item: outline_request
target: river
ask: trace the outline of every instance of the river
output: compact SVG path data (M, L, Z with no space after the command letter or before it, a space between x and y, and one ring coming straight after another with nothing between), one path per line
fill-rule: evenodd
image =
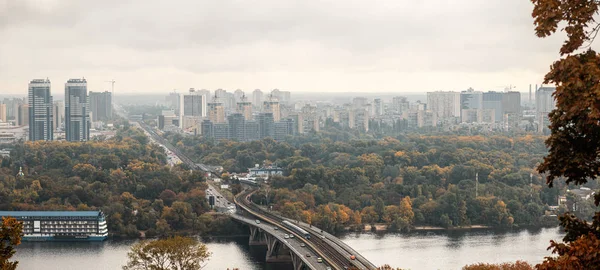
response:
M557 228L513 231L504 231L486 230L461 232L457 231L423 232L404 234L375 234L371 233L349 234L341 236L342 240L377 265L387 264L408 269L459 269L465 265L480 262L495 263L509 261L524 260L534 264L542 261L544 257L552 255L547 249L550 240L561 240L564 234ZM87 269L91 270L120 269L126 262L128 249L135 241L123 241L109 240L102 243L76 243L56 242L38 243L24 242L18 249L15 258L20 261L19 269ZM273 265L264 263L265 248L248 246L246 237L236 238L216 238L204 240L213 255L205 268L223 270L228 268L281 270L292 268L288 265Z

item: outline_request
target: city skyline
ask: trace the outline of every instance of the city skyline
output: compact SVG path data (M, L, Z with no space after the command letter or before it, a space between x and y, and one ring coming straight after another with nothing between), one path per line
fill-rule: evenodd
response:
M296 92L392 92L397 93L460 90L470 87L483 90L499 90L510 85L516 85L518 91L525 92L530 83L541 83L550 63L558 56L554 48L562 42L560 35L546 40L537 39L532 33L531 2L522 0L473 2L465 0L451 2L405 3L386 1L376 5L361 1L313 3L299 1L248 3L215 3L211 1L183 1L175 5L157 1L146 1L142 7L136 2L102 1L30 1L24 0L0 6L0 35L7 37L0 44L0 94L19 94L30 77L49 77L58 82L85 75L94 91L111 90L110 80L115 80L115 97L120 93L158 93L175 89L184 91L190 87L236 89L269 89L278 88ZM225 16L235 11L236 16Z

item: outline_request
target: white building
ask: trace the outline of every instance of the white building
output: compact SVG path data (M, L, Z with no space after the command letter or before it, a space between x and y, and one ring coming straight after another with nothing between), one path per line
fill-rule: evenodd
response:
M461 96L459 92L447 91L449 92L439 91L434 92L427 92L427 109L432 111L435 115L440 120L449 118L460 117L461 109Z

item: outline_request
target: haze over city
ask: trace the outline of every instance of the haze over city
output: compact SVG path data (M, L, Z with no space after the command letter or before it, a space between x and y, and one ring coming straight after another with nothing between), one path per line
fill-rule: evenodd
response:
M532 4L528 1L514 0L472 1L378 1L377 5L363 1L192 1L117 1L1 0L0 8L0 94L23 93L30 78L47 78L61 84L71 77L86 77L92 91L110 90L109 80L117 80L116 91L123 93L162 93L176 89L184 91L191 87L211 89L283 89L296 92L420 92L440 90L462 90L472 87L479 90L501 90L510 85L517 85L515 90L525 92L530 84L540 83L551 62L559 56L556 49L562 42L562 35L543 40L535 37L531 23Z

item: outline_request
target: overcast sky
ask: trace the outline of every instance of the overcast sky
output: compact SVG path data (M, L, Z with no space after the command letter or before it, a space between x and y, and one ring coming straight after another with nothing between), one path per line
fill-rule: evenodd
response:
M0 0L0 93L26 93L28 82L34 78L50 78L53 93L62 93L66 79L86 77L90 91L110 90L108 80L115 79L115 92L155 92L184 91L191 87L211 89L245 90L278 88L283 90L309 92L422 92L438 90L461 90L471 87L480 90L500 90L506 85L517 85L517 90L526 91L529 85L541 82L551 63L559 57L560 38L540 39L535 37L531 18L532 4L527 0L379 0L375 1L353 0L256 0Z

